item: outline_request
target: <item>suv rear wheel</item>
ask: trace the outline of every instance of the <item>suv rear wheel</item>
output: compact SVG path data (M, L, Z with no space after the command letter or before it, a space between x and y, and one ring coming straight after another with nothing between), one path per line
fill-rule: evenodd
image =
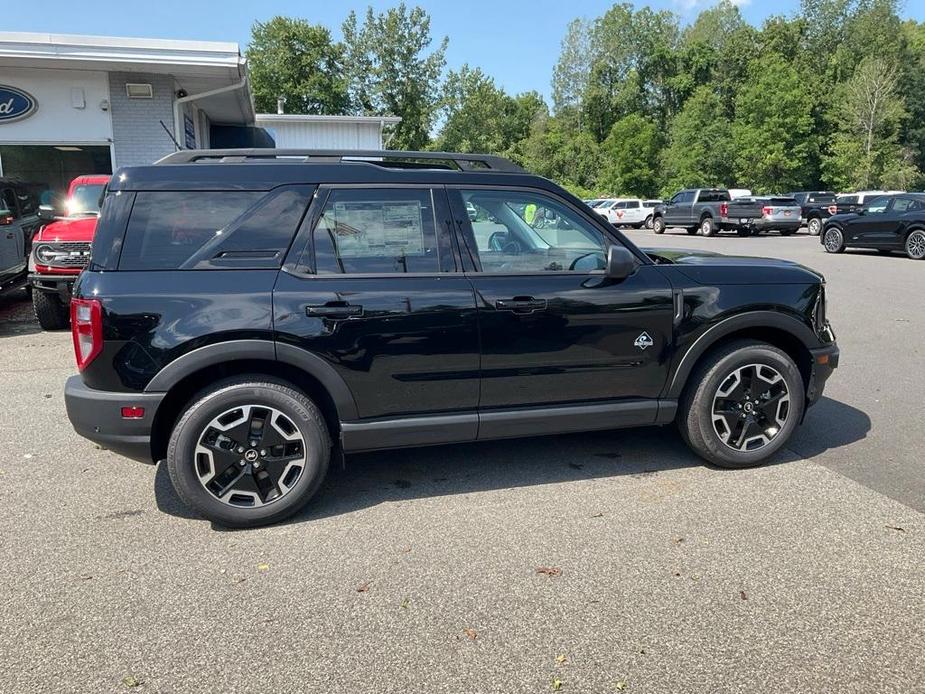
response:
M905 248L907 254L909 258L919 260L925 258L925 231L919 230L914 230L907 238Z
M209 520L226 527L251 527L276 522L298 512L316 492L325 477L331 453L331 441L324 419L316 406L301 393L285 385L252 377L228 380L203 393L182 415L171 434L167 454L168 471L174 487L183 501Z
M708 357L691 376L691 384L698 384L687 391L682 401L677 422L683 437L692 450L707 461L726 468L743 468L758 465L784 446L801 419L804 406L803 381L797 366L786 353L766 343L743 340L731 343Z
M69 327L69 308L57 295L39 290L32 290L32 301L34 313L43 330L61 330Z
M645 220L643 224L647 229L652 229L653 227L653 216L649 215Z

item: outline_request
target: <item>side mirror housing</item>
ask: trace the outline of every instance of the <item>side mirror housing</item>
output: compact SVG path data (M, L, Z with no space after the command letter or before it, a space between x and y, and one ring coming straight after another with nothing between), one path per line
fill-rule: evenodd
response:
M55 220L56 216L55 210L53 206L49 205L40 205L38 211L38 216L41 221L51 222Z
M623 246L614 244L609 247L607 257L607 264L605 272L605 276L609 279L617 281L621 281L627 278L633 274L637 267L637 259L628 249Z

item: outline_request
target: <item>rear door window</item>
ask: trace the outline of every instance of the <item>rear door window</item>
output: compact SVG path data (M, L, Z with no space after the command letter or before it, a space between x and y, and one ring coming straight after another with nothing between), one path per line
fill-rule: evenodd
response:
M185 191L173 192L137 192L127 228L119 265L119 270L236 269L279 268L304 213L313 190L313 186L284 186L268 192Z
M446 234L438 235L435 219L433 191L429 189L403 188L376 188L348 189L331 189L313 233L314 267L316 274L396 274L441 272L441 257L445 272L456 268Z

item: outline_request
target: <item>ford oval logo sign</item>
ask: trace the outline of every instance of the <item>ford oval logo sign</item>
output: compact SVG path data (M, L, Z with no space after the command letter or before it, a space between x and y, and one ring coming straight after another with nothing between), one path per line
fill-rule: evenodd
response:
M22 90L10 86L0 85L0 125L29 117L36 111L38 104L34 97Z

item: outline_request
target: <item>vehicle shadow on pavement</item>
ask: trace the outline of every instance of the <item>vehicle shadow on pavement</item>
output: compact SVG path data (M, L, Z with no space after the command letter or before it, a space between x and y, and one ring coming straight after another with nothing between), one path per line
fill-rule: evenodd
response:
M283 523L298 523L347 514L384 503L631 475L640 477L692 467L710 466L686 448L674 426L604 431L462 444L348 455L344 468L334 459L325 482L306 509ZM870 419L859 410L824 397L807 415L802 446L787 446L767 464L783 464L861 439L870 428ZM155 477L155 495L158 507L164 513L185 518L199 518L178 499L168 477L166 466L161 464ZM825 431L817 442L815 427ZM734 474L738 471L715 468L718 472Z
M871 428L871 420L865 412L846 404L824 396L821 400L808 410L803 425L797 429L787 447L806 458L821 454L831 449L840 448L861 440L866 437Z

